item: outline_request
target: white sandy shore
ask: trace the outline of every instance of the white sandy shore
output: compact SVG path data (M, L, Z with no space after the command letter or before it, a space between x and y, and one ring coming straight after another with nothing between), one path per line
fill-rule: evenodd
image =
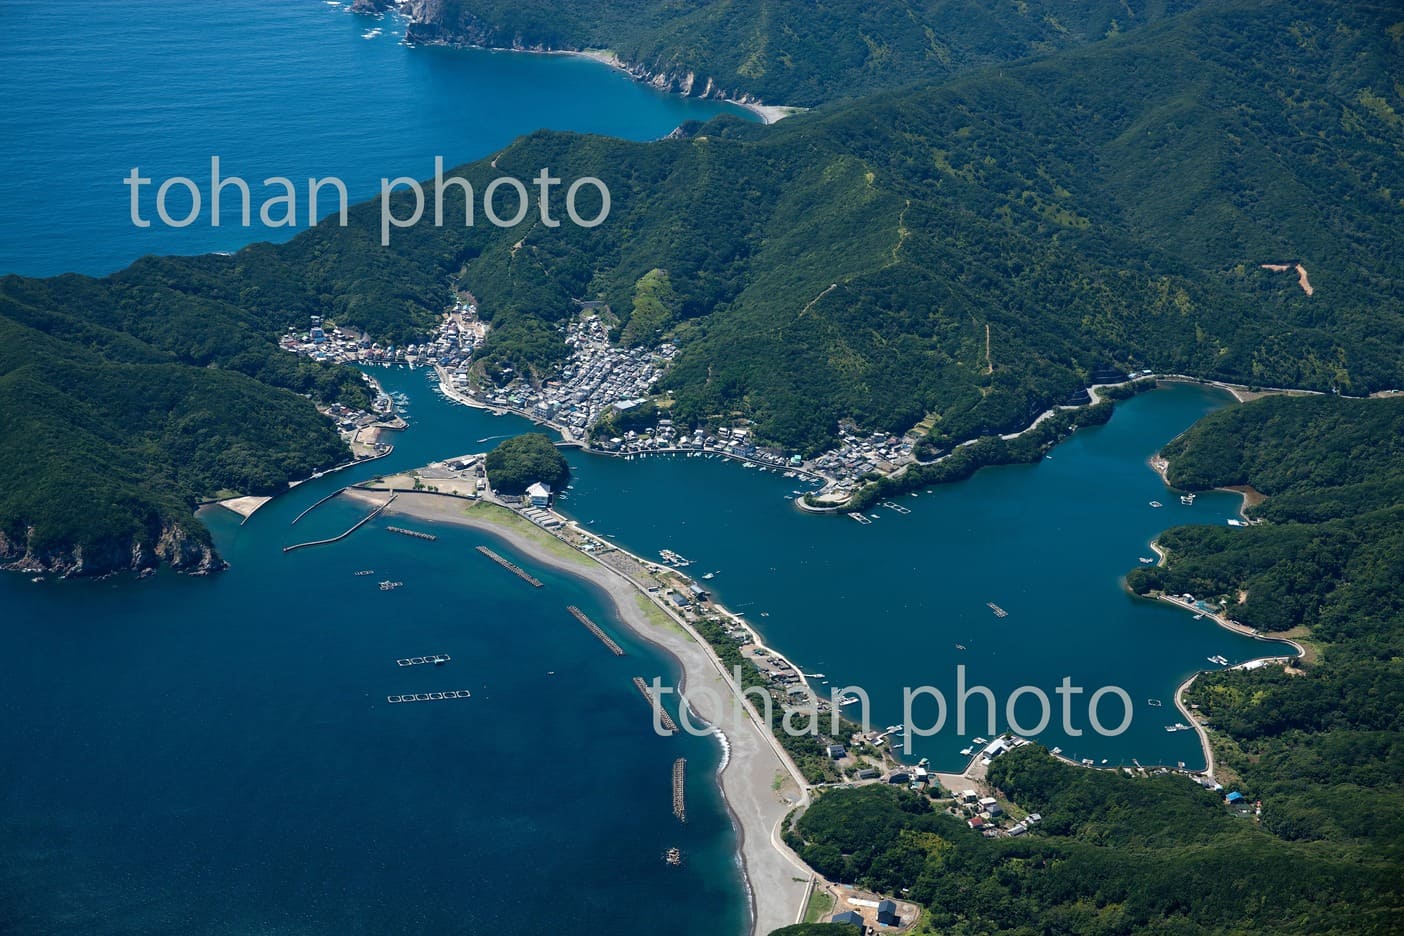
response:
M462 499L402 491L387 512L490 531L535 562L592 581L609 595L621 620L633 633L665 650L678 661L683 673L683 692L693 692L689 703L700 719L722 728L730 748L729 760L721 775L721 789L739 831L742 863L752 901L752 933L762 934L797 921L803 910L812 873L779 839L779 829L786 815L805 795L769 732L752 717L736 720L731 700L736 687L708 646L672 614L666 626L658 616L665 608L651 616L639 600L645 595L626 577L502 508L486 504L470 505ZM344 495L370 503L381 504L383 495L351 489Z
M241 496L215 502L216 504L233 512L246 519L273 498L266 496Z
M803 111L807 108L779 105L771 105L731 98L720 98L725 102L745 108L758 116L766 124L773 124L786 117ZM624 72L637 80L644 80L631 72L626 64L612 50L585 50L577 52L564 52L551 54L567 54L588 58Z

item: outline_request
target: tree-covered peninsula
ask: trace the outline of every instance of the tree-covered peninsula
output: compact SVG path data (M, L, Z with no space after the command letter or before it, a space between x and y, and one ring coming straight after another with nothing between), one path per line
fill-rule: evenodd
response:
M546 485L554 492L564 489L570 477L569 465L548 436L540 433L528 433L509 438L498 444L485 458L485 467L490 484L496 492L507 495L522 495L531 486L538 483Z

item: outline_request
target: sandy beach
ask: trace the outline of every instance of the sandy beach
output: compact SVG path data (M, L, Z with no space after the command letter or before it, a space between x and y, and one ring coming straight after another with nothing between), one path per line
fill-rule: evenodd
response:
M813 873L780 841L780 826L790 809L805 801L806 793L769 731L752 717L735 718L732 702L735 686L708 646L681 621L656 604L621 573L564 543L503 507L446 496L402 491L387 512L490 531L534 562L587 579L607 592L621 621L635 634L663 649L679 662L683 675L682 691L698 693L690 698L691 709L708 724L720 726L730 747L730 758L721 775L721 789L738 830L742 863L752 904L752 933L762 934L797 921L803 910ZM351 489L343 495L377 505L383 502L383 493Z
M219 506L223 507L246 519L273 498L266 496L241 496L215 502Z

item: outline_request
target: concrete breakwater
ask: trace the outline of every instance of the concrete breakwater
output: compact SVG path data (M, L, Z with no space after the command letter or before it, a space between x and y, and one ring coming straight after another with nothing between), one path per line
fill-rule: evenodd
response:
M667 733L674 733L678 732L678 727L667 711L662 706L642 677L636 676L632 678L634 684L651 708L655 711L658 723Z
M626 653L614 640L576 606L570 605L566 609L588 629L616 656L622 656Z
M375 518L391 505L398 495L392 494L389 499L355 524L342 533L334 537L290 545L283 548L284 553L309 547L334 543L346 538L362 526Z
M499 564L533 586L538 588L543 587L543 583L515 564L506 559L486 546L480 545L475 548L481 553Z

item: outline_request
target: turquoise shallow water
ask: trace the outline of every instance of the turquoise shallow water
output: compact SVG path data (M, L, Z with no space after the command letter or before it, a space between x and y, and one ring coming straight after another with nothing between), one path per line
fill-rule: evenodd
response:
M258 205L277 191L261 185L268 176L289 176L305 195L305 178L335 176L346 182L353 202L377 195L381 177L431 177L436 154L450 166L486 156L522 134L545 127L640 139L660 138L685 120L744 110L729 105L664 95L596 62L570 57L404 47L397 19L354 16L321 0L228 0L217 4L178 0L97 0L76 4L7 0L0 8L0 88L7 144L0 149L0 274L108 273L147 253L195 254L291 236L289 228L265 229L258 222ZM133 228L129 215L129 189L121 182L135 165L156 182L143 190L144 217L153 219L154 185L177 175L192 178L205 189L204 214L189 228ZM225 225L211 228L208 201L210 156L221 156L222 175L239 175L252 186L254 228L239 228L233 190L225 193Z

